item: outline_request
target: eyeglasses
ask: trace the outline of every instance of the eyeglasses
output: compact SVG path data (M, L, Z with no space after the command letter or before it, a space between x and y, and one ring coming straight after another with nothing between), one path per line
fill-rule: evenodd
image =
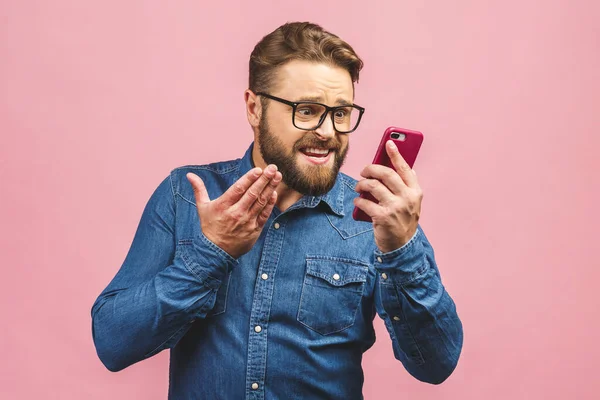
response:
M320 127L325 120L327 115L331 110L331 117L334 129L339 133L352 133L358 126L365 110L364 108L355 104L330 107L321 103L305 101L292 102L263 92L257 92L256 94L282 103L292 107L292 122L295 127L302 130L314 130Z

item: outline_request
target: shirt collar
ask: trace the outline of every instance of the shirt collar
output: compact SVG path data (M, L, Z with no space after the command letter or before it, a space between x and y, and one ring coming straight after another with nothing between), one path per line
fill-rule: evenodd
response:
M291 210L297 208L315 208L322 202L327 205L332 212L339 216L344 216L344 184L343 179L340 173L338 173L335 184L329 192L319 196L315 196L305 195L288 209ZM252 142L241 159L236 180L254 167L252 156L252 153L254 142Z

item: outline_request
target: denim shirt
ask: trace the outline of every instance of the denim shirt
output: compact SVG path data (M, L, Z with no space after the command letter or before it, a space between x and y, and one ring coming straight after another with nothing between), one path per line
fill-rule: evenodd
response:
M160 184L147 203L128 253L118 273L98 297L92 308L92 332L98 356L110 371L116 371L170 348L169 399L361 399L363 382L362 354L376 342L373 321L377 313L383 320L392 341L394 356L415 379L435 384L445 381L457 364L463 341L462 327L453 301L442 284L432 248L421 227L408 243L392 252L382 253L376 247L371 223L355 221L352 216L355 180L340 172L333 188L323 196L304 196L284 212L275 207L258 240L249 252L235 259L204 236L201 230L192 188L185 175L192 172L202 177L211 199L216 199L252 167L252 143L242 159L197 166L185 166L174 169Z

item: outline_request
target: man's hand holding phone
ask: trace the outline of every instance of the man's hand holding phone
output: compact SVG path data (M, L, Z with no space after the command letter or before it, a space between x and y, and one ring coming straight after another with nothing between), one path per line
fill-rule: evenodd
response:
M410 240L416 232L421 210L421 205L423 194L414 171L401 155L396 145L392 140L387 140L385 146L385 151L389 157L392 167L375 164L371 164L362 169L361 176L364 178L357 183L355 190L360 193L369 193L379 202L377 203L361 196L354 199L354 203L357 208L365 213L372 219L375 239L378 249L385 253L400 248Z
M282 179L282 175L275 165L269 165L264 171L259 168L252 169L231 186L226 192L216 199L211 201L205 186L201 178L190 172L186 176L193 187L202 232L207 238L236 259L251 250L258 238L274 207L277 197L277 192L275 191Z

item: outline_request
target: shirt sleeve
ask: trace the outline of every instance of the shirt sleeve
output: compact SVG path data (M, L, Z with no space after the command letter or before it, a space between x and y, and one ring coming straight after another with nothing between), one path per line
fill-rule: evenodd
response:
M378 315L382 318L391 338L395 357L401 362L409 373L420 381L436 384L441 383L449 377L457 365L463 342L463 333L462 324L458 316L454 302L444 287L435 261L433 249L420 226L411 240L399 249L385 253L375 250L375 267L377 271L377 277L375 289L375 304Z
M92 334L97 353L104 365L111 371L117 371L175 345L189 329L194 321L204 318L214 306L217 292L221 284L238 262L200 233L200 237L175 242L175 219L176 207L170 176L162 181L150 198L143 212L131 246L121 267L114 278L94 302L91 312L92 318Z

